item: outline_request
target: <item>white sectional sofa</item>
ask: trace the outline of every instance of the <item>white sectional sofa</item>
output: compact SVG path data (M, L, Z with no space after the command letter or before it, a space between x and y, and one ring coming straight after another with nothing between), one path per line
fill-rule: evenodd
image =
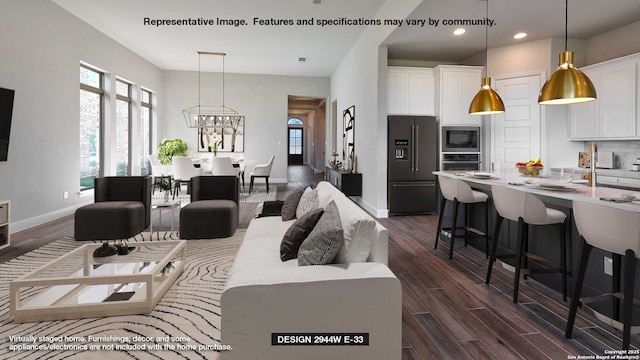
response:
M222 353L225 360L242 359L280 360L287 359L377 359L392 360L401 358L401 318L402 296L400 282L387 266L388 248L388 231L377 222L367 262L325 265L298 266L297 258L283 262L280 258L280 243L286 231L296 220L282 221L280 216L257 218L252 220L237 255L222 295L222 321L221 328L222 344L229 345L233 350ZM365 333L369 335L369 345L272 345L272 333ZM334 199L341 215L345 212L351 217L371 217L327 182L322 182L317 186L321 208Z

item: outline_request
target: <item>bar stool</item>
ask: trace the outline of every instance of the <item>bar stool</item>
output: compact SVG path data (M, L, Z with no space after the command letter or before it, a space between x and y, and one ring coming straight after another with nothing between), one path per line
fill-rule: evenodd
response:
M449 251L449 259L452 259L455 238L456 236L458 209L460 203L466 204L485 203L484 220L485 231L483 232L465 224L464 228L465 232L465 247L467 244L467 238L470 232L479 237L484 238L486 243L485 254L488 258L488 249L489 245L488 238L488 195L478 191L473 191L469 185L464 181L439 175L438 179L440 188L442 194L441 205L435 241L435 248L437 249L438 242L441 232L452 239ZM453 202L453 218L451 228L442 228L442 222L445 205L447 200ZM468 215L465 221L468 222ZM447 234L446 230L451 230Z
M492 185L491 189L494 204L498 213L490 258L487 271L486 284L490 283L492 268L496 258L497 242L503 220L506 219L518 222L518 235L516 255L516 268L514 282L513 302L517 304L520 275L524 261L524 275L525 281L529 273L554 272L560 272L562 277L562 286L563 300L566 301L567 295L566 252L566 242L565 227L566 215L558 210L547 208L539 198L527 192L504 186ZM560 224L561 242L560 247L562 264L558 265L546 259L528 252L528 225L551 225ZM528 258L546 267L549 269L528 269ZM509 257L514 255L503 255L499 258Z
M630 344L631 322L632 308L634 300L634 287L636 268L636 260L640 254L640 214L599 204L586 202L574 201L573 206L575 223L582 240L581 253L573 294L570 305L565 335L566 338L571 338L578 305L596 301L601 301L606 297L612 296L623 301L622 325L618 319L619 308L614 309L614 319L610 319L610 325L619 330L623 330L623 349L628 351ZM592 297L588 299L579 299L585 275L590 253L594 247L613 253L618 259L624 254L624 294L620 293L619 265L614 271L613 286L614 293L610 294Z

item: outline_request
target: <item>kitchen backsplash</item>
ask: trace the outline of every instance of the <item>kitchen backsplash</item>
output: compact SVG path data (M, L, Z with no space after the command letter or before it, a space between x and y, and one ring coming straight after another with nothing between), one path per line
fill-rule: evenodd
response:
M615 156L615 168L630 170L637 158L640 158L640 140L625 140L623 141L596 141L598 151L605 151L614 152ZM589 151L591 142L584 142L584 151ZM576 166L578 162L578 156L576 153Z

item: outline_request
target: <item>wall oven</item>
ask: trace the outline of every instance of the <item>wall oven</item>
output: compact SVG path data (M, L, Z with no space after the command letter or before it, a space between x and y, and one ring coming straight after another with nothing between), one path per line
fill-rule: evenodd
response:
M452 126L442 126L442 146L441 153L454 152L480 153L481 149L480 138L481 138L480 127Z
M471 154L452 154L442 154L442 171L479 171L481 164L481 158L479 153Z

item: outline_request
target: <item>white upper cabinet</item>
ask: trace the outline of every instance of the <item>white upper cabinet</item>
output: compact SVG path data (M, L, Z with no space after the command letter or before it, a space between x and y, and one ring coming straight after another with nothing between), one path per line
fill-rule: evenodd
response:
M434 92L435 88L434 83L433 69L429 68L399 67L388 67L388 83L387 112L391 115L435 115L434 102Z
M638 139L640 136L638 123L639 119L637 108L640 103L637 88L640 84L637 74L637 68L640 63L640 55L633 55L582 68L583 72L591 79L596 89L597 99L591 102L570 105L570 132L572 140Z
M434 72L437 90L436 93L436 111L442 125L473 125L480 126L482 118L481 116L470 115L468 113L471 102L481 87L483 67L469 66L441 65L434 68Z

